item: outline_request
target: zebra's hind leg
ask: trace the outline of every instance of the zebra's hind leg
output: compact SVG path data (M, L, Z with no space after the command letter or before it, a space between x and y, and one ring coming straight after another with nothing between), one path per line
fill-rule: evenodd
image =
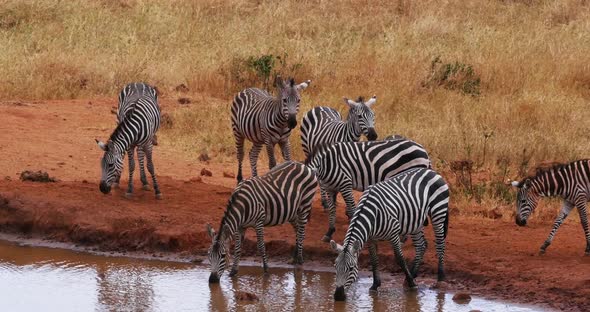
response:
M289 263L299 265L303 264L303 242L305 235L305 224L301 224L300 221L296 221L291 223L294 229L296 236L296 241L295 248L293 252L293 257Z
M140 175L140 179L142 183L142 189L146 191L147 191L151 190L148 183L145 170L144 164L145 152L143 147L139 147L138 149L137 147L137 153L139 164Z
M152 156L152 146L150 145L148 146L147 146L145 151L147 160L147 167L149 172L152 177L154 190L155 192L156 199L162 199L162 195L159 187L155 173Z
M371 241L369 245L370 260L372 268L373 278L373 283L370 289L372 291L376 291L381 284L381 282L378 270L378 255L377 242L375 241Z
M414 260L412 264L411 271L413 277L416 278L418 273L419 267L422 263L423 257L427 248L427 242L425 239L423 230L418 233L412 234L412 240L416 251Z
M445 232L445 223L440 223L434 224L433 220L433 227L435 239L436 251L438 259L438 281L444 281L445 279L444 266L445 244L446 233Z
M275 167L276 165L276 159L274 154L274 150L275 144L270 142L266 142L266 147L268 155L269 165L269 169L271 169Z
M576 205L578 209L579 214L581 223L585 234L586 240L587 246L586 244L585 254L586 256L590 256L590 229L589 231L587 212L585 199L583 199Z
M129 175L128 188L126 193L126 197L131 197L133 193L133 176L135 168L135 159L134 161L135 154L134 156L135 147L131 147L128 151L129 169Z
M264 274L268 272L268 262L266 253L265 249L264 236L264 226L263 222L258 222L255 227L256 234L257 238L257 246L259 253L262 257L263 263L263 268Z
M394 251L397 263L402 269L406 277L406 281L409 287L411 288L415 288L416 286L415 282L408 268L404 257L399 238L399 235L394 235L393 239L390 242Z
M556 219L554 223L553 227L547 239L546 240L540 248L540 254L544 254L545 253L547 248L551 243L558 229L567 217L573 208L574 204L564 200L561 212L560 213Z
M249 158L251 166L251 173L252 177L256 177L257 175L257 160L260 152L262 148L262 144L256 143L254 143L249 153Z
M234 259L233 258L232 268L229 274L230 278L231 277L235 276L238 272L239 264L241 256L241 244L243 240L245 232L245 230L243 229L238 229L235 234Z
M332 238L332 236L335 231L336 211L335 201L332 201L330 206L329 209L329 228L328 230L322 239L322 241L326 242L330 242Z

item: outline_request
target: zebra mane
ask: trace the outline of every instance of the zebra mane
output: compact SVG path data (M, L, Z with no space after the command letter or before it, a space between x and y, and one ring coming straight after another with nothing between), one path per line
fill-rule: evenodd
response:
M589 161L590 159L581 159L575 161L566 163L560 162L545 162L540 164L533 169L533 173L531 173L526 177L520 181L520 184L524 183L528 179L534 179L542 176L546 173L559 170L571 164L585 161Z
M357 103L364 103L364 99L363 96L359 96L357 100Z
M238 186L231 195L229 199L223 216L221 220L219 228L217 233L220 234L223 229L223 228L227 221L230 209L233 207L233 203L236 196L237 190L241 187L239 186Z
M122 121L118 123L116 128L114 130L109 138L109 141L114 141L120 134L123 130L125 126L129 123L129 117L133 114L134 110L131 110Z

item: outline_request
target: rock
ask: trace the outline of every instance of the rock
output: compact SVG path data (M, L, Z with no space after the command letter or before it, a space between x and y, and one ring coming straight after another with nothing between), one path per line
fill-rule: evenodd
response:
M495 208L491 210L487 213L488 218L494 219L498 219L502 218L503 215L499 208Z
M160 124L162 128L167 129L172 128L173 124L173 119L169 114L165 113L161 113L161 117Z
M183 92L184 93L189 91L189 89L185 84L181 83L181 84L175 87L175 91L179 92Z
M210 160L210 158L206 152L204 152L199 155L198 160L202 162L205 162Z
M178 98L178 103L181 104L190 104L191 102L192 101L188 98Z
M458 292L453 296L452 300L458 303L463 303L465 304L471 301L471 295L465 292Z
M85 180L82 180L83 185L84 184L88 184L88 181L84 179Z
M259 301L259 298L253 293L246 292L242 291L236 291L235 296L237 301Z
M200 176L198 177L194 177L189 180L189 182L194 182L192 183L198 182L202 182L202 178Z
M223 173L223 177L228 178L235 178L235 175L232 173L231 173L224 171Z
M207 176L211 177L212 176L212 172L209 170L205 168L203 168L200 173L202 177L203 176Z
M57 179L50 177L49 176L47 172L39 171L35 172L26 170L26 171L21 172L20 177L22 181L45 182L57 182Z

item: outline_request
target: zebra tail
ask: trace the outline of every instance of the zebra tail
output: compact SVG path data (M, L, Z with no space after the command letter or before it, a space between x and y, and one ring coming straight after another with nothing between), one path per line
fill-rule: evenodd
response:
M444 224L444 238L446 239L448 233L449 217L449 211L447 208Z

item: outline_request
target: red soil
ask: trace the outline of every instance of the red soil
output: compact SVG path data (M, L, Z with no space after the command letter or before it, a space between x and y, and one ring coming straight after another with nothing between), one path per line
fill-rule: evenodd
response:
M231 178L224 178L222 172L233 168L234 164L208 164L214 177L203 177L202 183L194 179L204 165L181 158L161 139L155 150L155 166L162 186L163 200L155 200L153 192L143 191L137 186L134 198L124 198L125 178L120 188L105 196L98 191L100 151L93 138L107 138L114 125L114 118L109 111L115 100L80 101L22 102L0 102L0 231L25 234L109 250L125 251L172 252L182 255L204 258L210 241L204 228L208 222L216 228L235 180ZM451 214L446 263L448 287L525 303L543 304L555 308L578 311L590 311L590 257L583 257L585 245L580 222L566 222L559 231L553 244L542 257L536 253L550 230L551 224L531 221L529 226L521 229L512 222L479 218L462 218ZM307 232L304 251L306 259L331 264L334 258L327 244L319 241L327 228L327 216L316 201ZM286 260L293 245L294 235L289 225L266 229L267 252L276 260ZM56 183L19 182L18 175L25 170L44 170L61 181ZM435 277L436 265L433 244L430 245L421 277ZM386 244L380 247L383 268L401 274L391 257L392 251ZM339 209L336 239L341 241L346 229L343 209ZM256 255L254 239L251 230L244 248L247 255ZM179 104L164 100L164 109L170 110ZM411 246L406 246L407 256L412 256ZM136 186L140 185L136 171ZM366 266L367 256L361 258Z

